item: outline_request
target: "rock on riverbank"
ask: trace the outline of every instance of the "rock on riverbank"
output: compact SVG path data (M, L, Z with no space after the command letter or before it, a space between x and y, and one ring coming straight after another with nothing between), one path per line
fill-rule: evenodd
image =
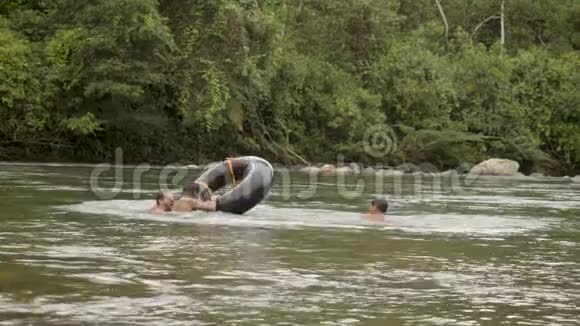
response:
M297 165L289 166L279 163L272 166L278 171L291 171L307 174L328 176L343 175L362 175L370 177L375 176L397 176L401 175L434 176L450 177L451 176L468 175L475 176L479 175L484 176L494 176L514 178L523 178L527 176L518 171L520 166L518 162L506 159L493 158L482 162L474 166L468 163L463 163L454 169L438 172L435 167L428 164L421 164L417 165L409 163L402 164L395 167L382 166L382 165L364 167L363 165L356 163L348 163L344 165L337 165L321 163L310 165ZM198 165L194 164L186 165L185 168L193 170L205 170L213 168L222 162L209 162L211 163ZM556 176L551 176L536 172L530 175L531 178L563 178ZM580 183L580 175L577 176L564 178L571 182Z
M493 158L480 163L471 169L469 172L470 175L479 175L502 176L523 176L518 171L520 166L518 162L511 160Z

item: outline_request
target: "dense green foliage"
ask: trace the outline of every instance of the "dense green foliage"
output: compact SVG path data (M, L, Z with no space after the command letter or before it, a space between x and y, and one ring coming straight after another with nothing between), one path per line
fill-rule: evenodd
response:
M580 170L580 99L579 95L580 3L574 0L504 0L505 42L501 42L501 0L439 0L448 26L447 32L436 0L158 0L96 0L88 2L69 0L0 0L0 159L110 161L116 147L124 148L125 161L158 163L215 160L229 155L256 154L282 162L333 161L340 152L349 160L376 163L429 162L443 168L496 156L519 160L526 169L570 173ZM362 145L367 129L377 123L392 126L400 143L385 158L369 155Z

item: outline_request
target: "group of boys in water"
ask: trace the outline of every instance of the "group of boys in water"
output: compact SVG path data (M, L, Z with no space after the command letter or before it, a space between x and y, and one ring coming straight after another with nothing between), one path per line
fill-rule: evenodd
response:
M150 209L151 213L159 214L169 212L180 212L185 213L199 210L201 211L212 212L216 211L216 204L217 196L213 196L209 191L202 186L196 183L192 183L184 187L180 198L176 200L171 192L160 192L156 195L155 202L155 206ZM384 199L373 199L369 208L363 218L367 220L377 222L383 222L388 208L388 201Z
M158 192L155 198L156 202L154 207L150 209L150 212L160 214L158 213L172 212L181 212L185 213L198 210L202 211L211 212L216 211L217 201L217 196L213 196L208 190L196 183L184 186L181 197L177 200L174 199L174 195L170 192Z

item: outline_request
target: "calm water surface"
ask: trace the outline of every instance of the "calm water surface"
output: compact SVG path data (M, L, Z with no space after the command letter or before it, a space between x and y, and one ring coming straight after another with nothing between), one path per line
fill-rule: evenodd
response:
M116 179L111 172L100 177L100 197L90 190L90 175L94 167L2 164L0 170L0 324L69 324L248 325L579 325L580 290L579 243L580 235L580 186L563 179L530 179L515 180L487 178L461 183L461 187L452 186L452 179L443 179L441 185L430 178L384 178L382 185L372 178L365 180L365 193L360 196L339 196L335 178L318 179L313 194L307 176L293 175L291 187L283 187L280 177L267 202L241 217L218 213L156 216L146 213L159 186L159 174L175 189L179 178L154 170L144 172L140 184L132 179L135 168L123 168L125 183L116 197L110 193ZM361 214L375 194L383 192L390 195L393 205L387 224L372 224L361 221ZM358 178L350 179L347 189L354 188Z

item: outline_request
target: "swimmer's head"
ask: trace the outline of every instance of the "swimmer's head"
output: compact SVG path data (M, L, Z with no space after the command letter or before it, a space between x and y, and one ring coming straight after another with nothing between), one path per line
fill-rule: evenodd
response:
M165 211L171 211L173 206L174 200L173 194L169 192L158 192L156 196L156 205L161 208Z
M371 201L371 210L373 210L377 213L381 213L384 214L387 212L389 205L387 200L383 199L375 199Z

